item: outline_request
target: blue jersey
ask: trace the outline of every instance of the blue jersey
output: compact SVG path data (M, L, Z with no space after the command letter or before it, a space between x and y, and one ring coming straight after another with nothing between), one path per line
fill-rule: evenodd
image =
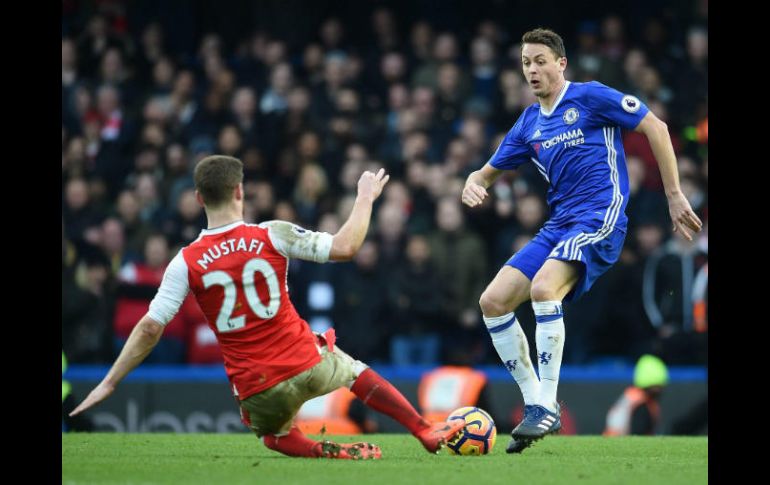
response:
M552 214L544 228L562 227L581 219L603 219L604 231L616 229L626 231L627 219L624 211L628 200L628 180L620 128L634 129L648 112L648 108L635 97L623 94L598 82L574 83L567 81L550 112L545 112L539 104L533 104L524 111L488 162L493 167L501 170L514 169L526 162L532 162L549 184L547 199Z

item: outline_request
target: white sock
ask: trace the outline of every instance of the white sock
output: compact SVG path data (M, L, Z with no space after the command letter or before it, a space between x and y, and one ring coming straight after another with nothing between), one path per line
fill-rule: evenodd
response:
M537 404L540 393L540 382L535 372L530 358L528 341L519 323L515 318L514 313L512 313L496 317L482 317L485 323L492 339L493 344L502 361L520 388L526 405Z
M532 301L532 306L537 320L536 335L537 356L540 381L540 392L538 403L553 412L557 412L557 390L564 345L565 333L562 305L562 301L552 301L536 302Z

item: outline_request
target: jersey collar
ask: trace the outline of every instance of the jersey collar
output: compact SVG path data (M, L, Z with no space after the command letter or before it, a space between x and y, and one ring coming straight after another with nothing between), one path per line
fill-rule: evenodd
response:
M540 113L545 116L549 116L554 113L566 93L568 88L571 83L570 81L565 81L565 83L551 110L547 112L543 109L542 104L540 107Z
M220 234L228 231L236 227L244 224L243 220L239 221L236 221L223 226L221 226L211 229L203 229L200 234L203 236Z

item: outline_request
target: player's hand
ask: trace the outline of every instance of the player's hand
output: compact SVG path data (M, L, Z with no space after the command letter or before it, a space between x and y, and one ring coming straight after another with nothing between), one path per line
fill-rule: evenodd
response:
M376 200L382 192L384 186L388 181L390 176L385 174L384 168L382 168L375 174L369 171L365 171L361 176L358 182L358 192L359 196L367 197L372 201Z
M480 185L473 182L467 182L463 190L461 199L464 204L470 207L474 207L481 204L488 194L485 188Z
M702 229L702 223L692 209L689 203L683 194L679 193L668 198L670 215L673 223L673 232L678 232L684 236L687 240L692 241L692 236L689 231L698 232Z
M103 381L92 390L89 394L68 416L74 416L79 414L84 411L85 411L108 398L114 392L114 386L107 384Z

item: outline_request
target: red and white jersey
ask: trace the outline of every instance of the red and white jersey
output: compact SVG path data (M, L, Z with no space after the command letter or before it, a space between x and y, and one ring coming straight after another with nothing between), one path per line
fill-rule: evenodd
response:
M168 266L157 294L150 305L149 316L164 326L176 313L188 292L192 290L220 344L226 371L235 395L243 399L270 387L311 367L320 361L320 351L315 337L308 325L298 314L289 298L287 282L288 262L291 257L322 263L328 260L332 244L332 234L308 231L286 221L269 221L256 226L239 221L218 228L203 230L197 240L180 251Z

